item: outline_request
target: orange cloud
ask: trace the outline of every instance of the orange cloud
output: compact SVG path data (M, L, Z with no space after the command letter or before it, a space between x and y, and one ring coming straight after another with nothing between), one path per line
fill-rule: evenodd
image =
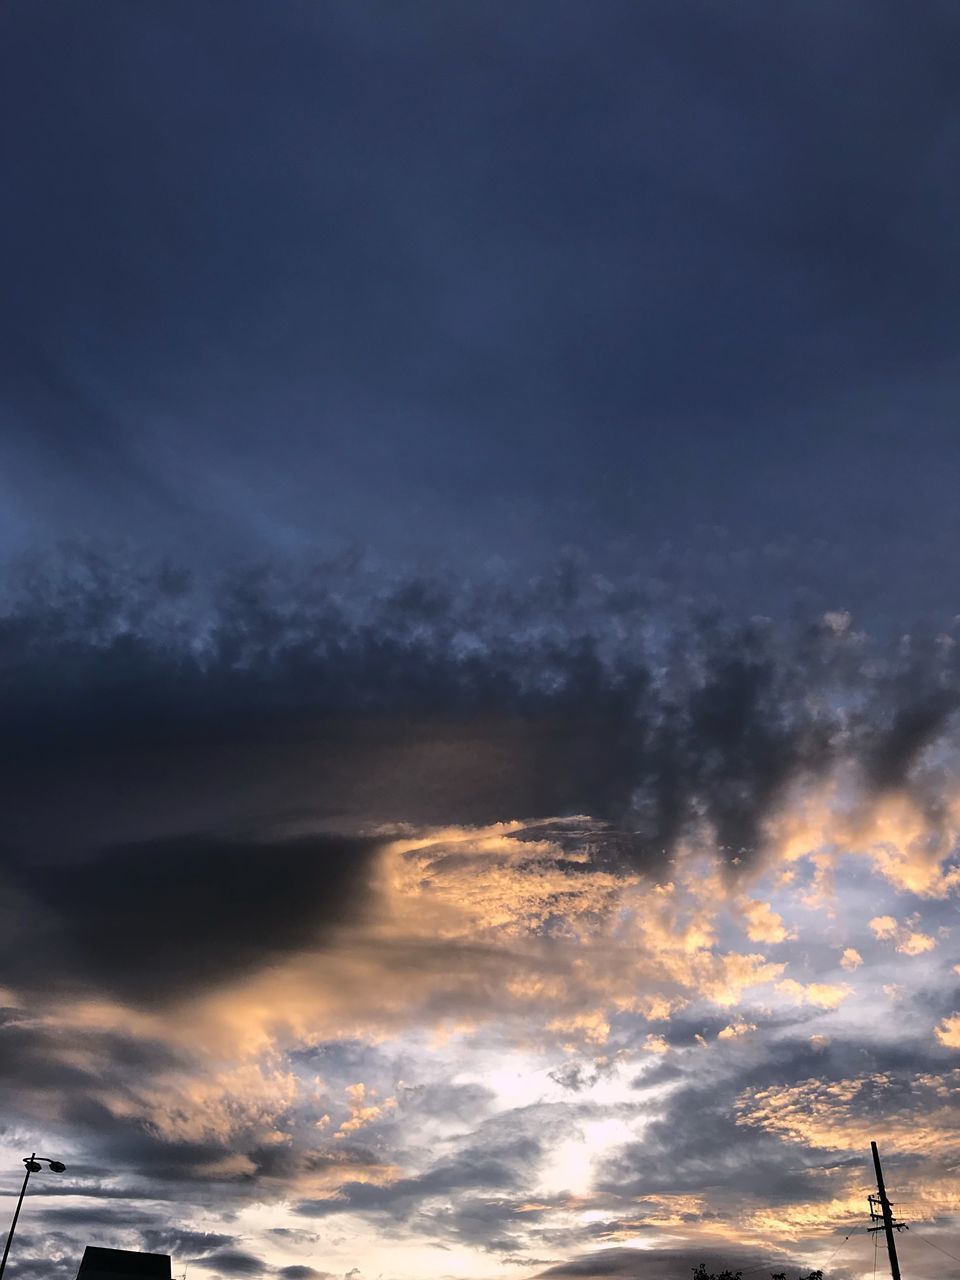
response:
M741 907L746 923L747 936L751 941L775 944L796 937L796 930L789 929L784 925L782 916L773 910L770 904L757 899L743 898L741 902Z
M835 1009L853 993L853 988L847 984L829 984L813 982L808 984L803 984L793 979L785 979L776 984L775 990L798 1004L808 1004L827 1009Z
M350 1104L350 1117L340 1125L334 1136L337 1141L356 1132L381 1118L397 1106L396 1098L390 1097L381 1102L375 1101L377 1095L375 1090L369 1093L363 1082L346 1087L345 1092Z
M883 1073L831 1081L808 1079L793 1085L746 1090L737 1100L738 1123L752 1125L802 1145L840 1151L869 1151L870 1140L881 1139L884 1150L899 1154L938 1154L938 1158L954 1158L960 1155L960 1068L937 1075L918 1075L906 1085Z
M731 1039L743 1036L757 1029L755 1024L749 1023L742 1020L726 1026L718 1033L717 1039Z
M823 894L829 894L829 873L841 857L863 857L897 890L928 898L943 898L960 885L960 868L947 864L960 836L960 793L953 783L935 811L926 810L916 798L905 790L874 793L867 790L851 765L845 765L821 782L795 787L767 827L769 856L776 865L790 864L802 858L811 858L817 867Z
M904 955L914 956L922 954L935 948L937 944L935 939L917 929L918 917L912 917L901 926L894 917L887 915L873 918L869 922L869 927L878 940L895 942L897 951Z

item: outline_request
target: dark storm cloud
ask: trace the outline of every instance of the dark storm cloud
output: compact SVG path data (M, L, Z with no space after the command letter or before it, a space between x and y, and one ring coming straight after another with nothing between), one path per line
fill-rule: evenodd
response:
M218 979L256 970L282 957L316 944L327 928L355 916L365 896L365 875L377 846L374 841L318 837L285 842L223 841L200 834L173 841L159 841L105 851L79 865L44 866L23 871L23 879L41 914L43 930L58 956L68 987L85 980L142 1005L217 983ZM40 978L35 956L22 976L24 981ZM15 968L15 953L4 957L3 970L10 976ZM56 979L49 970L39 980L48 987Z
M167 1226L156 1228L141 1226L141 1233L145 1251L167 1253L178 1259L196 1258L231 1245L233 1241L232 1237L221 1233L189 1230L182 1228Z
M960 697L955 690L941 688L921 698L917 697L895 711L891 723L868 756L867 766L871 778L878 787L895 786L899 784L912 763L922 750L942 734L950 718L960 704Z
M380 3L264 6L181 0L144 10L108 0L89 13L19 0L3 7L0 110L22 126L4 135L6 294L0 356L5 392L7 535L17 545L76 528L179 541L201 553L357 537L390 550L496 550L523 565L560 541L605 546L621 564L669 542L667 580L750 601L791 598L794 588L885 609L892 596L943 613L942 586L957 532L953 346L958 304L954 165L957 82L950 59L960 22L952 6L852 3L607 3L599 16L576 4L391 8Z
M0 1080L7 1086L19 1080L29 1080L32 1088L62 1095L81 1094L92 1089L95 1084L105 1085L137 1075L147 1070L160 1070L177 1064L177 1056L162 1041L86 1029L79 1031L59 1031L53 1036L43 1029L12 1020L0 1028L0 1041L4 1049L0 1062ZM64 1184L57 1182L52 1193L57 1194ZM7 981L14 976L7 967ZM50 1053L54 1045L59 1052ZM80 1172L72 1167L72 1175Z
M256 1276L273 1271L268 1263L255 1255L237 1249L226 1249L215 1253L204 1255L202 1259L203 1265L226 1277L239 1276Z
M819 774L843 757L859 762L866 787L913 786L930 809L915 772L926 747L949 737L959 692L952 643L918 633L907 650L868 641L840 618L806 625L735 624L714 616L660 625L642 594L622 592L567 563L519 591L492 580L472 585L449 579L369 577L327 562L296 570L267 566L202 585L172 566L132 567L89 555L37 565L8 588L8 606L0 622L3 789L8 859L87 864L130 907L137 888L132 866L167 856L183 876L217 883L217 847L230 842L255 879L257 858L269 856L256 838L278 821L479 823L512 817L583 812L611 824L606 853L656 865L698 822L708 821L729 859L749 859L761 845L763 823L792 782ZM67 871L42 892L21 877L21 890L47 901L87 887ZM284 868L299 856L293 846L277 856L277 894L284 894ZM326 865L360 867L359 856L326 854ZM172 916L172 891L158 882L155 897ZM141 858L133 846L160 838L169 842Z
M59 1227L81 1227L87 1229L104 1229L120 1230L126 1227L142 1227L150 1220L141 1209L125 1209L72 1206L67 1208L46 1208L43 1212L44 1222L52 1228Z

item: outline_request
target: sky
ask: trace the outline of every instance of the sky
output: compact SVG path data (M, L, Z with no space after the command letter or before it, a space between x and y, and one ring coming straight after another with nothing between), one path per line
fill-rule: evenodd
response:
M743 0L732 6L697 0L407 0L7 1L0 9L0 254L0 1215L13 1211L23 1157L36 1150L68 1168L34 1175L9 1262L10 1280L72 1280L86 1243L164 1252L189 1280L685 1280L700 1261L753 1276L823 1266L829 1280L867 1280L879 1265L867 1218L873 1138L908 1232L897 1237L906 1280L960 1276L960 603L957 596L960 265L960 10L943 0Z

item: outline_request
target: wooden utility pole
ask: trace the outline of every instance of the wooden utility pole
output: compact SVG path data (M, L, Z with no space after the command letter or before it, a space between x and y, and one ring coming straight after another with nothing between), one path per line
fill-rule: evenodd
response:
M877 1195L869 1195L871 1221L882 1224L868 1229L874 1232L882 1230L885 1234L892 1280L901 1280L894 1233L907 1228L905 1224L894 1219L890 1202L887 1198L878 1149L876 1141L872 1141L871 1146L878 1190Z

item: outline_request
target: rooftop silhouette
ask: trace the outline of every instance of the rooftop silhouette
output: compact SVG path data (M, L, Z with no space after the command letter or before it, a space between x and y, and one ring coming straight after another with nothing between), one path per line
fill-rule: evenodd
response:
M92 1246L86 1246L76 1280L117 1280L147 1278L151 1280L171 1280L171 1261L169 1255L139 1252Z

